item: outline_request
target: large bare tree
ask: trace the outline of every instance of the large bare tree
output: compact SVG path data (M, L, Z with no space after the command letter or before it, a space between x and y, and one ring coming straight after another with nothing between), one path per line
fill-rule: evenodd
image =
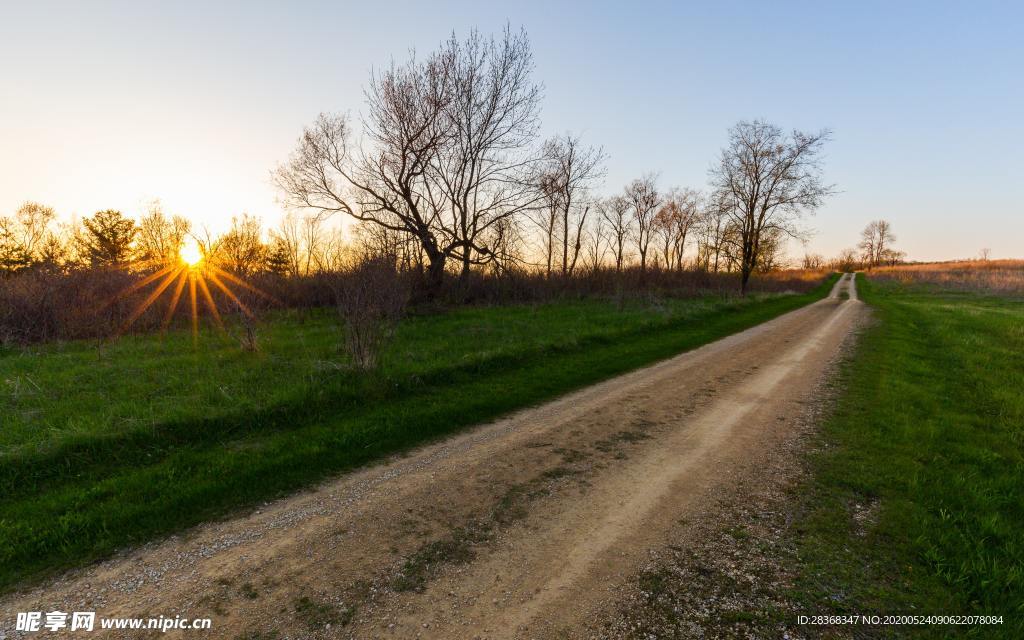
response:
M531 148L537 136L541 89L532 79L533 57L525 32L514 33L507 27L499 38L485 38L474 29L463 43L452 36L438 55L451 80L452 93L443 110L445 130L449 135L432 162L432 173L447 209L445 252L461 262L461 274L466 277L472 264L483 264L495 259L494 248L502 221L534 207L541 197L530 179L537 159Z
M473 265L496 259L493 244L500 239L501 221L531 207L539 197L529 178L534 157L530 150L536 134L541 88L531 80L533 63L527 35L506 29L500 39L485 38L474 30L464 42L453 37L422 62L414 56L372 77L367 91L368 113L364 123L364 144L356 144L354 130L345 116L323 115L306 130L290 160L275 171L276 182L289 204L325 215L339 213L417 238L426 257L428 282L434 291L440 286L448 259L459 260L464 276Z
M739 269L741 274L741 291L745 293L751 273L756 269L766 234L777 231L793 237L800 237L799 219L805 213L814 211L833 190L821 178L821 152L830 132L807 133L796 131L786 135L779 126L758 120L751 122L740 122L729 131L729 140L711 174L711 181L716 193L716 200L723 208L737 236Z
M367 150L357 146L349 119L342 115L321 114L313 125L305 129L297 149L286 163L278 167L273 176L289 205L314 211L319 217L339 213L392 231L408 233L419 241L428 262L428 281L435 289L441 285L447 256L443 249L444 231L441 225L441 208L430 181L431 164L450 135L445 126L443 111L451 97L450 77L444 63L435 56L422 64L412 57L405 65L395 65L372 79L368 90L369 114L366 124Z

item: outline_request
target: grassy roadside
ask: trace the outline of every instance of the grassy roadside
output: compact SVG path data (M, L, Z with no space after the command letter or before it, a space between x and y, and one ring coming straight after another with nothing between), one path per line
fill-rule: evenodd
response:
M538 402L731 334L823 297L834 282L833 277L809 294L760 298L666 301L661 307L619 310L609 303L571 303L541 307L494 307L408 320L403 327L380 374L360 377L322 360L338 337L329 333L300 340L305 359L297 365L288 358L296 327L269 327L283 337L263 355L218 352L197 356L152 339L136 338L100 357L90 347L0 357L0 376L18 381L17 394L2 398L14 411L7 411L0 458L0 590L55 570L83 564L126 547L290 492L334 474L527 405Z
M806 510L794 526L801 567L791 596L802 614L1002 615L1001 626L864 627L800 628L809 634L856 634L876 636L979 637L1024 638L1024 359L1024 300L858 279L860 297L873 306L879 322L863 335L856 358L846 366L840 380L845 389L823 431L824 449L812 462L813 475L800 498Z

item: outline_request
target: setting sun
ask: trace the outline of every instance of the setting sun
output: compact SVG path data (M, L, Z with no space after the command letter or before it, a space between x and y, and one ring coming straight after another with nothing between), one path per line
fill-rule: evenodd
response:
M184 243L179 252L179 257L183 263L191 267L197 266L203 260L203 254L198 244L194 241Z

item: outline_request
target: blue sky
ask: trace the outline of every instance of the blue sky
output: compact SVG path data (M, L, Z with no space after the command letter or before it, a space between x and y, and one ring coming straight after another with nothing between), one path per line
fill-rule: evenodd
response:
M787 128L832 129L825 174L841 191L808 222L817 231L808 249L830 255L856 243L858 232L871 218L891 219L901 247L914 259L968 258L986 246L998 257L1023 257L1024 207L1017 192L1024 181L1024 37L1024 3L837 3L559 3L406 2L344 3L5 3L0 11L0 213L9 213L24 199L42 200L67 216L115 206L136 215L145 200L159 196L169 210L222 229L232 215L248 210L272 225L280 214L267 172L289 153L302 127L322 111L360 112L369 69L406 56L408 49L430 50L450 33L524 26L533 41L538 80L545 85L544 134L574 130L610 154L605 191L610 192L644 171L658 171L661 185L701 187L729 126L741 119L766 118Z

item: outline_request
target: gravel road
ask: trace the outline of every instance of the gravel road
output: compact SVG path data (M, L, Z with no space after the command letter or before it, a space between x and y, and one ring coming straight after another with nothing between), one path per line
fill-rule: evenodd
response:
M849 335L864 321L868 311L858 300L851 276L845 275L828 298L722 340L384 462L230 520L208 524L0 600L0 637L15 638L13 611L95 611L102 616L210 617L212 632L133 633L124 637L331 638L551 638L591 636L597 622L607 625L638 566L670 540L679 545L680 528L697 518L714 520L716 497L737 487L767 485L792 453L787 443ZM77 637L102 637L99 631Z

